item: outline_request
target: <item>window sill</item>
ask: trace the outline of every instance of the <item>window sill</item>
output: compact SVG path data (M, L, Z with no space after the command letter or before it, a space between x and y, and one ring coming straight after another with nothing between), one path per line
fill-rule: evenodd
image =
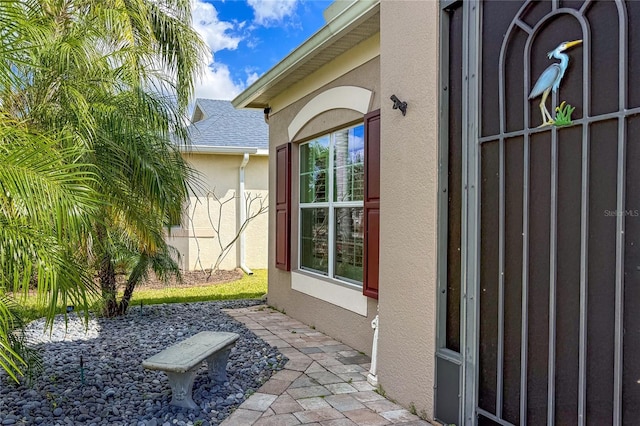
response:
M363 316L367 316L367 312L368 298L362 294L362 289L352 287L345 283L338 283L332 280L309 273L301 271L291 271L291 285L292 289L322 300L345 309Z

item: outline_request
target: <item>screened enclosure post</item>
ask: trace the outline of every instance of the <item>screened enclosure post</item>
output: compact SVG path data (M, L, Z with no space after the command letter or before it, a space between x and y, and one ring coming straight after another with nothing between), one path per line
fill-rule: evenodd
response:
M624 292L624 278L625 216L620 213L625 211L626 205L625 183L626 179L626 134L625 117L621 116L618 120L618 160L617 191L617 209L618 213L616 227L616 282L615 305L615 327L614 380L613 425L618 426L622 424L622 393L623 371L623 348L624 330L623 326ZM627 57L628 53L627 42L627 16L625 4L618 0L616 2L618 12L619 24L619 78L618 111L623 112L627 106L628 83L627 78Z
M549 268L550 272L549 281L549 333L548 378L547 424L551 425L555 424L555 387L556 333L556 318L557 252L557 237L558 233L557 224L557 218L558 214L557 207L558 202L557 198L558 190L558 131L554 128L551 133L551 192L550 227L550 247ZM557 94L554 92L552 107L557 104Z
M504 312L505 308L504 303L505 291L504 287L505 271L505 194L505 139L501 137L499 141L499 235L498 239L499 247L498 308L498 345L497 366L496 415L500 419L502 416L504 389ZM499 109L500 113L499 120L501 133L505 133L505 114L504 83L504 62L501 57L499 69ZM508 41L503 39L502 52L504 52L504 44Z
M497 364L496 417L501 418L502 414L504 391L504 374L503 370L504 364L504 295L505 291L504 287L505 271L505 193L505 140L502 136L499 140L499 233L498 241L499 243L498 254L499 258L498 297L498 349ZM504 83L505 63L504 58L505 46L508 41L507 36L502 41L500 60L498 81L499 111L499 129L501 134L504 134L506 130L505 119L506 114L505 109L505 90Z
M502 137L499 142L499 213L499 235L498 239L499 245L499 266L498 289L498 331L497 366L496 413L497 418L502 418L503 396L503 378L504 356L504 298L505 288L504 290L505 260L504 248L505 244L505 151L505 142Z
M588 215L589 203L588 199L589 189L589 158L590 154L589 143L589 130L586 124L582 126L582 138L583 142L582 151L582 185L581 208L581 228L580 281L580 314L579 337L579 373L578 396L578 422L579 426L584 426L586 419L586 362L587 340L587 298L588 278L587 273L588 267L587 263L588 255Z
M523 248L522 277L522 314L521 337L521 372L520 395L520 421L522 426L526 426L527 412L527 366L528 344L528 277L529 273L528 269L529 233L529 174L530 139L528 133L524 138L523 181Z
M549 347L548 370L548 402L547 421L549 425L555 424L555 382L556 360L556 334L557 314L556 310L557 304L556 298L557 292L557 264L558 210L558 132L557 128L553 128L551 132L551 192L550 231L550 267L549 308ZM558 105L558 93L554 92L552 98L552 102L551 107Z
M435 418L443 423L462 424L463 408L461 401L463 376L462 371L462 356L460 352L464 350L460 339L463 333L462 326L462 297L458 299L458 308L456 312L449 310L450 296L448 287L452 278L449 275L449 245L450 209L449 200L453 192L461 192L461 184L452 190L453 183L449 181L449 173L457 173L461 182L462 171L455 167L449 167L450 149L454 149L449 129L450 125L451 107L461 103L462 90L455 90L452 79L456 79L458 89L462 84L462 78L457 79L450 70L451 57L463 57L462 49L450 42L452 27L450 21L454 14L463 14L462 1L453 1L441 1L440 22L440 76L439 159L438 230L438 250L437 331L435 361L434 408ZM452 337L448 328L456 328L452 317L457 315L458 345L457 350L451 343ZM460 295L462 284L459 275L457 283ZM462 40L462 26L458 37ZM454 101L450 105L449 97L454 97ZM456 97L461 98L457 103ZM456 125L462 126L461 122Z
M476 394L475 389L477 381L477 353L474 342L476 338L476 322L473 308L475 303L471 290L472 285L467 277L469 252L468 236L469 222L468 202L469 198L468 187L468 175L469 163L468 158L469 112L468 103L463 102L462 111L462 122L467 124L462 130L462 185L464 189L462 193L461 212L462 221L461 226L461 256L462 260L461 267L462 299L461 317L465 319L465 326L461 334L461 351L464 360L463 367L463 389L466 424L474 425L473 415L475 408ZM469 64L469 48L471 35L469 14L470 10L470 2L464 2L462 8L463 17L462 58L462 70L463 76L462 95L463 99L469 99L469 84L468 80Z
M625 119L621 117L618 121L618 161L617 194L616 243L616 255L615 300L614 369L613 408L613 425L618 426L622 424L622 380L623 360L622 356L623 336L623 309L624 305L623 301L624 293L624 246L625 242L624 229L625 217L621 213L625 211L625 183L626 179L625 170L626 161L625 148Z
M590 187L589 182L590 168L589 164L590 154L590 143L589 120L591 116L590 89L590 84L583 84L583 118L584 122L582 126L582 160L581 217L580 278L579 339L578 394L578 426L584 426L586 421L586 411L587 339L587 326L588 286L588 258L589 252L588 248L589 232L589 195ZM583 54L583 81L590 82L591 74L590 54ZM591 41L590 32L586 31L583 38L584 52L589 52L591 48ZM581 13L585 12L588 5L586 1L581 9Z
M526 131L523 135L523 185L522 250L522 293L521 310L522 314L521 335L521 357L520 386L520 422L521 426L526 426L527 420L527 384L528 328L528 293L529 271L529 198L530 194L529 190L530 186L530 133ZM523 54L524 84L524 103L523 108L524 112L523 123L524 129L530 129L530 124L529 119L530 115L530 111L528 99L528 89L530 86L530 61L531 39L529 34Z
M480 2L463 2L464 23L463 50L466 54L463 58L463 68L464 78L463 99L467 100L463 109L463 122L466 126L463 136L463 164L466 169L463 173L463 187L465 191L463 199L462 224L462 282L464 286L463 307L464 331L461 341L465 361L463 365L464 378L463 382L464 408L464 425L476 425L476 403L478 396L477 386L478 380L478 340L479 318L478 300L479 264L479 200L480 186L479 171L478 116L479 109L478 82L479 69L478 56L480 49Z
M438 228L438 288L436 298L438 302L438 310L436 334L437 349L446 348L447 294L447 253L448 205L448 172L449 130L444 124L449 122L449 58L449 23L448 16L449 12L444 9L445 5L441 4L442 8L440 12L440 57L439 61L440 71L439 123L439 165Z

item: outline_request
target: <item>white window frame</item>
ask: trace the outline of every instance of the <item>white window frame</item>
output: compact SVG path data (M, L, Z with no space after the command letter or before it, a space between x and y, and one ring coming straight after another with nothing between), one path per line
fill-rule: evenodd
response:
M297 240L298 246L297 267L299 271L310 274L330 280L335 283L360 290L363 288L363 283L343 277L335 277L335 208L349 208L351 207L364 209L364 199L359 201L334 201L334 189L335 137L336 133L350 130L351 129L364 126L364 123L359 123L336 130L328 134L329 138L329 161L327 173L328 177L326 185L328 186L327 195L327 202L309 203L304 203L300 202L301 194L300 176L301 172L301 150L298 150L298 168L297 172L298 188L298 236ZM302 248L302 210L305 208L327 208L329 220L328 227L328 266L326 275L316 270L303 268L301 264ZM300 146L311 143L328 135L326 133L314 138L300 144Z

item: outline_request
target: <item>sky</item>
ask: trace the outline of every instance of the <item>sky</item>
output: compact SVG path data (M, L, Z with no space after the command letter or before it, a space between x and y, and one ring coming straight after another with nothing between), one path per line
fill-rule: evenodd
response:
M279 62L288 54L317 31L324 25L323 10L331 4L332 0L193 0L193 25L208 46L211 54L203 78L196 85L196 97L214 99L230 100Z

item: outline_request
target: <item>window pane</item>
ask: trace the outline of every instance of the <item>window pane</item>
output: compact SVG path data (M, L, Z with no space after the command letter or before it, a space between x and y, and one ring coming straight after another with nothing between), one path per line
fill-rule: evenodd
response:
M300 148L300 201L303 203L324 202L328 201L327 186L327 174L329 163L329 135L301 145Z
M364 125L353 128L335 132L334 176L334 202L363 200L364 188Z
M335 218L336 224L335 239L336 243L335 256L335 273L336 277L340 277L359 282L363 281L363 208L339 208L335 209Z
M328 237L328 209L324 208L303 208L301 211L301 246L300 267L303 269L310 269L324 274L328 274L328 260L329 256Z

